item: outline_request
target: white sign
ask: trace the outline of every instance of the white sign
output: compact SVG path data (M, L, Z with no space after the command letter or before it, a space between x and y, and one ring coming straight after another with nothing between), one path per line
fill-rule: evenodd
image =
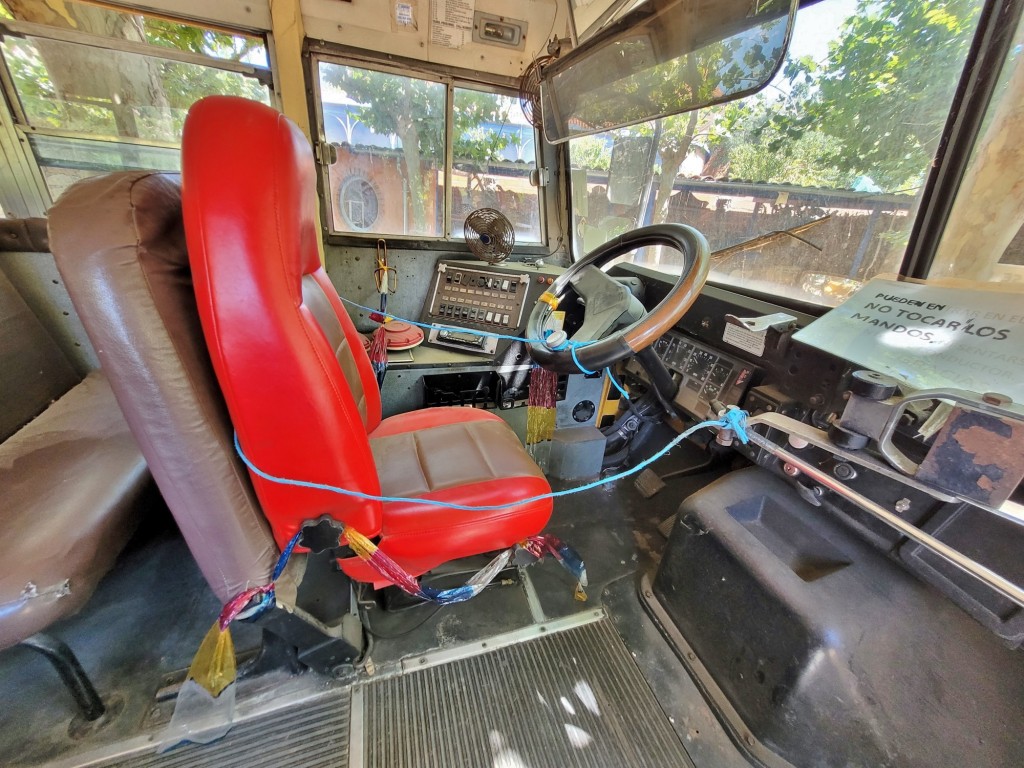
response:
M474 3L470 0L433 0L432 5L431 32L430 44L456 49L462 48L472 31L474 10Z
M945 387L965 389L980 393L996 392L1010 396L1015 402L1024 402L1024 298L1021 294L931 286L876 278L870 281L845 302L794 335L794 339L846 359L858 365L900 379L914 389Z
M415 27L416 25L413 4L402 2L397 2L395 6L395 21L397 25L402 26Z
M763 356L766 343L767 330L756 332L731 323L727 323L723 335L723 341L757 356Z

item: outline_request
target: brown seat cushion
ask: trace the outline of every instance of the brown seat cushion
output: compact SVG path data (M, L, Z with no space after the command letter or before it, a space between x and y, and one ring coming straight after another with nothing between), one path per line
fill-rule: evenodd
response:
M0 517L3 566L0 570L0 648L8 647L41 630L59 618L77 611L92 593L102 576L107 572L136 527L136 504L150 477L146 464L127 426L104 376L95 371L36 418L0 445L0 488L4 489Z

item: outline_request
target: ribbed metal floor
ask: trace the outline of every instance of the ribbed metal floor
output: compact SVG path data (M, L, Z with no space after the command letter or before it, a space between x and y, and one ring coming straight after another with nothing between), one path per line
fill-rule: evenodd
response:
M578 766L582 768L663 768L692 765L672 728L610 622L603 620L477 656L371 683L363 691L365 727L361 746L366 768L536 768Z
M94 768L280 768L286 766L301 766L305 768L347 768L349 761L349 731L350 697L348 691L307 704L294 706L235 725L223 739L209 745L185 745L162 755L150 754L103 763Z

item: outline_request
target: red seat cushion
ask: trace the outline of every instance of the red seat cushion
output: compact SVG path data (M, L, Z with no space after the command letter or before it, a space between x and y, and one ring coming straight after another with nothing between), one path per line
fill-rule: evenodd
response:
M428 409L387 419L370 436L371 449L377 466L383 495L432 499L472 506L507 504L547 493L551 489L539 468L526 453L514 432L499 417L476 408ZM552 500L548 498L495 510L463 510L405 502L384 503L381 548L416 576L452 559L506 548L528 536L540 532L551 516ZM356 559L343 561L343 569L355 578L377 580L377 574Z

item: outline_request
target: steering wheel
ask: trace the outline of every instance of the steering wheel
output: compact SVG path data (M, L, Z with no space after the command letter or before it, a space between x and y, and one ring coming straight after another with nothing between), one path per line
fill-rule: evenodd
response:
M694 302L706 280L710 266L709 247L703 235L692 227L680 224L659 224L629 231L599 247L567 269L536 302L528 320L527 331L532 359L542 367L561 373L580 373L582 369L596 371L628 358L645 349L674 326ZM638 248L655 245L671 246L684 255L685 266L673 288L655 308L648 313L625 286L607 275L599 268L613 259ZM542 343L547 322L552 312L556 310L570 286L583 301L585 307L583 323L568 344L558 344L554 334L546 343ZM631 324L612 333L607 332L624 323Z

